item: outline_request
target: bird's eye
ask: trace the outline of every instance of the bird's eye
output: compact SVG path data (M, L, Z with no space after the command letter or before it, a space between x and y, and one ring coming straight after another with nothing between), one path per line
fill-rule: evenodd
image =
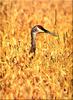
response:
M37 30L37 28L35 28L34 27L33 32L36 32Z

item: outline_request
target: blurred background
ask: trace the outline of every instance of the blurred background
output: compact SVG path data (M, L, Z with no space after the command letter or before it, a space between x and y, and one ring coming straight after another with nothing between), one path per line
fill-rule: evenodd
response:
M72 30L72 0L0 0L0 98L1 100L10 99L56 99L68 99L66 100L72 99L72 84L71 86L72 80ZM29 51L31 46L31 35L30 35L32 27L37 24L41 25L45 28L52 32L53 32L59 35L59 38L56 38L49 35L43 34L39 34L36 38L36 54L34 58L30 59L31 55L29 55Z

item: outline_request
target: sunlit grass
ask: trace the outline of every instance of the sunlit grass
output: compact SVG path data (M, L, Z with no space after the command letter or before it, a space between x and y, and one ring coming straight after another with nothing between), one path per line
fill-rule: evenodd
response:
M72 88L71 84L72 76L72 28L72 4L71 0L50 0L52 1L46 0L4 0L2 1L0 0L0 99L28 99L53 99L72 99ZM54 32L60 36L55 38L55 37L45 34L39 34L36 38L36 52L35 57L31 58L33 54L29 54L30 49L31 45L31 37L30 35L31 29L35 24L39 24L43 26L47 29L52 32Z

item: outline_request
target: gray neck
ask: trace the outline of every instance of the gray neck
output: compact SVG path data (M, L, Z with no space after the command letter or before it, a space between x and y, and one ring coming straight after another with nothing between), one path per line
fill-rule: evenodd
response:
M31 48L30 52L34 52L35 54L36 46L36 33L31 32Z

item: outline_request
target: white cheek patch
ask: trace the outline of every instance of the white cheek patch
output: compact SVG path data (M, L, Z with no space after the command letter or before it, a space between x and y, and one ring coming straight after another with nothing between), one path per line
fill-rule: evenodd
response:
M44 31L40 29L37 27L37 31L40 32L44 32Z
M37 32L33 32L33 33L35 36Z
M35 41L36 36L36 32L33 32L33 37Z

